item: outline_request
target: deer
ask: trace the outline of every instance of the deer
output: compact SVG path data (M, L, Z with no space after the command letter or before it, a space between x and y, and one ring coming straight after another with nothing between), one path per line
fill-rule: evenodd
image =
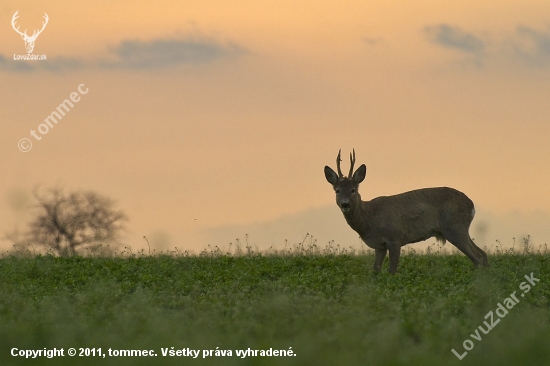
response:
M469 234L469 228L475 214L474 204L465 194L453 188L445 187L424 188L390 196L382 196L363 202L358 191L359 185L366 177L366 167L363 163L354 173L355 157L355 149L350 157L351 166L347 177L343 175L340 165L341 159L341 149L336 160L338 173L326 165L324 169L326 180L332 185L336 195L336 202L349 226L358 233L363 242L375 251L374 273L379 273L389 251L389 274L396 274L402 246L422 241L434 237L443 244L448 241L469 258L476 268L480 266L489 267L486 253L475 244Z
M44 18L45 20L42 24L42 29L38 30L34 30L34 31L31 37L26 34L26 30L23 32L19 31L19 27L16 27L16 21L18 17L18 11L16 11L12 18L11 24L14 30L19 34L20 34L25 43L25 47L28 54L32 53L34 48L36 39L42 32L45 28L49 20L48 16L45 12Z

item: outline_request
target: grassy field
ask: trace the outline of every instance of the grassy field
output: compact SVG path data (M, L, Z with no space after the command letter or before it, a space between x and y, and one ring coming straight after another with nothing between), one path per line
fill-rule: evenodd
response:
M550 365L550 255L532 254L518 255L503 254L490 256L491 269L474 270L468 259L461 255L408 255L401 258L398 275L371 274L373 255L246 255L238 256L216 255L189 256L71 257L38 256L25 258L6 256L0 259L0 365L383 365ZM12 348L24 350L64 349L64 357L27 359L11 356ZM157 356L129 357L108 356L108 349L114 354L123 350L153 350ZM69 347L95 349L96 356L68 357ZM187 349L200 351L198 356L162 356L173 347L173 351ZM287 356L260 356L260 350L286 351ZM483 322L492 323L487 314L492 311L494 328L485 335L478 327L488 330ZM539 279L525 292L526 275ZM236 354L249 349L259 351L257 356ZM505 315L499 304L512 306ZM518 302L509 301L514 290ZM211 355L203 357L203 350L212 350ZM106 358L97 356L99 347ZM464 357L460 361L451 350Z

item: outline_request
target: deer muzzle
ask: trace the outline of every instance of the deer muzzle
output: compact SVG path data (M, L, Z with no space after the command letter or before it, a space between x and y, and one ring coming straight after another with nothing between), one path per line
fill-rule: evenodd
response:
M344 201L340 202L340 207L343 212L347 212L351 209L350 202L348 201Z

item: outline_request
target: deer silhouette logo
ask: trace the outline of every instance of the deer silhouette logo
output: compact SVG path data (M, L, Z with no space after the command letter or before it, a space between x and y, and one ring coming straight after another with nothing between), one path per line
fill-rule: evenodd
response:
M19 27L16 27L16 20L19 16L18 15L18 11L16 11L12 18L11 24L14 30L19 34L20 34L25 43L25 47L28 54L32 53L34 48L36 39L43 31L47 24L49 19L47 14L45 13L44 17L45 21L42 24L42 29L38 30L34 30L33 34L30 36L27 35L26 30L23 32L19 31Z

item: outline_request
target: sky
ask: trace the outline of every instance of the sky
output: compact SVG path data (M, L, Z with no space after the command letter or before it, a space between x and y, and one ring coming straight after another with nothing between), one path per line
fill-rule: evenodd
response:
M550 143L550 2L546 1L313 1L99 1L89 2L51 1L7 1L0 4L0 178L0 235L25 227L35 211L34 188L61 187L67 191L90 190L113 199L129 218L119 245L132 247L135 251L147 248L146 236L154 250L188 250L198 252L208 246L224 248L238 239L260 249L297 244L306 237L322 246L332 241L342 247L362 247L358 236L349 228L335 203L334 192L322 173L325 164L334 168L339 148L345 156L355 148L358 163L367 165L367 176L360 189L363 201L425 187L449 186L463 191L474 201L477 213L469 233L483 246L519 244L527 234L537 249L550 241ZM15 28L30 35L48 21L36 39L32 53L47 60L21 60L27 53L25 43L11 24L16 11ZM52 128L39 127L67 99L74 102ZM9 249L12 243L3 239L0 249Z

